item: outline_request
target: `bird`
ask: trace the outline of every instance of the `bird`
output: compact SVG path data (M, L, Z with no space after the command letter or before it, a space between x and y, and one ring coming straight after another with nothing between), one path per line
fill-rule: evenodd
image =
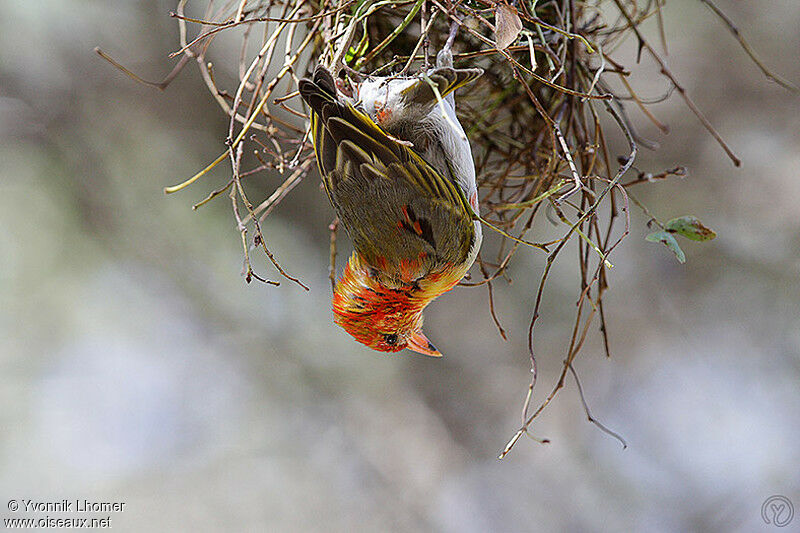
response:
M338 93L335 79L325 67L318 64L311 77L299 80L299 93L310 109L311 138L325 190L340 220L352 240L354 251L334 288L333 305L334 321L356 340L377 351L394 353L404 349L439 358L442 354L423 333L423 311L429 303L458 284L475 260L482 240L481 225L476 215L478 208L475 172L469 143L455 114L451 92L481 75L481 70L438 67L419 77L368 78L360 83L352 97Z

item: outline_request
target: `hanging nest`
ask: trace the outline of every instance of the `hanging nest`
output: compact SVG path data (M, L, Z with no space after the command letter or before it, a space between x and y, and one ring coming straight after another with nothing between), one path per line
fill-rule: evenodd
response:
M598 325L608 354L603 299L612 252L629 231L628 201L641 206L657 230L647 238L666 244L682 260L675 234L704 241L714 235L692 216L661 223L626 190L633 184L685 174L681 167L655 173L629 172L640 146L647 145L628 118L626 107L636 107L661 130L667 130L647 108L676 92L736 165L740 163L663 62L662 0L523 0L509 3L486 0L252 0L208 1L205 10L189 16L182 0L171 15L178 23L182 47L170 55L180 58L170 75L160 83L144 82L164 89L185 65L195 63L210 92L230 121L225 151L205 169L177 186L165 188L168 194L185 188L228 159L233 175L194 207L199 207L219 196L228 195L242 238L246 279L279 284L255 272L250 254L259 247L282 277L307 288L282 267L267 245L267 232L262 225L271 212L304 178L319 179L307 126L309 118L297 91L297 82L319 63L328 66L344 83L368 75L414 74L429 68L454 25L458 26L452 51L455 67L482 67L485 75L457 95L457 112L471 142L477 171L482 220L498 233L498 241L486 246L478 261L479 273L461 285L488 287L493 314L501 335L506 336L494 314L491 295L492 281L502 277L520 249L534 247L547 257L540 278L528 334L532 379L525 402L522 424L501 455L506 454L558 392L571 368L592 324ZM550 268L569 241L577 241L581 293L561 375L538 409L529 408L536 379L534 330ZM628 79L638 64L624 65L615 58L625 40L636 40L639 55L650 55L670 87L664 96L647 101L638 96ZM255 173L278 171L285 179L267 198L247 196L244 184ZM209 51L221 40L213 55L225 54L226 64L238 64L238 80L222 87L209 60ZM560 221L560 237L544 242L533 242L527 236L537 216ZM768 77L792 90L796 88L764 68L730 20L709 0L701 0L717 14ZM639 27L654 18L660 31L652 43ZM335 281L335 224L331 226L331 282ZM96 51L130 75L136 77L100 50ZM212 189L206 181L195 186Z

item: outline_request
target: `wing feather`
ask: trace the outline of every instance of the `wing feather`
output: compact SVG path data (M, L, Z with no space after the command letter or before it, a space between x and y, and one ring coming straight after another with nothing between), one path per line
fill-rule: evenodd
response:
M432 107L437 101L436 96L430 83L434 84L442 99L457 89L475 80L483 74L483 70L479 68L457 69L450 67L439 67L428 74L429 81L422 78L406 88L402 92L405 104L413 104Z
M337 96L333 78L325 68L317 67L311 80L301 79L299 86L301 96L311 109L311 131L320 171L328 195L349 233L357 250L369 264L396 266L411 258L429 258L428 270L442 264L464 261L475 238L471 209L464 193L457 184L440 174L417 153L388 135L364 113ZM416 214L418 227L404 219L409 211Z

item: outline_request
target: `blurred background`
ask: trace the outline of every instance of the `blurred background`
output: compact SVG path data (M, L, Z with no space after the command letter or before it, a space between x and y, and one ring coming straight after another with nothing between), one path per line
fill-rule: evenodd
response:
M7 499L123 501L126 511L112 515L112 527L124 531L228 531L266 529L281 531L767 531L760 505L772 494L784 495L800 508L800 99L764 78L710 11L696 0L670 0L664 11L671 69L743 161L737 170L676 95L652 109L673 131L662 137L635 108L628 109L643 134L662 144L658 152L644 152L635 165L646 172L687 165L690 177L634 188L661 220L692 213L718 232L717 240L702 244L682 242L689 261L680 266L664 247L644 241L646 217L633 207L632 233L614 253L606 309L613 358L606 360L596 328L576 364L592 414L627 440L627 449L587 422L573 380L531 428L548 446L523 438L503 462L496 457L517 429L529 377L526 331L544 255L524 249L510 270L514 285L495 284L496 308L510 340L502 341L489 316L486 288L458 288L428 308L425 330L445 355L441 361L409 354L387 357L363 348L332 323L327 273L330 206L317 181L305 180L276 210L265 226L269 246L285 267L312 287L309 293L286 281L278 287L244 283L239 236L225 198L193 212L190 207L228 178L223 167L184 192L166 197L161 190L201 169L221 151L228 124L191 65L164 93L135 84L91 52L98 45L148 79L161 79L173 65L165 55L179 47L172 2L62 0L58 2L0 1L0 385L0 517L45 516L7 512ZM751 2L718 0L769 66L795 82L800 81L800 5L794 0ZM568 251L550 278L538 332L539 400L553 386L566 351L579 285ZM633 81L640 95L658 95L667 88L654 66L645 60ZM275 175L262 178L263 198L282 181ZM267 261L258 255L259 270L277 280ZM219 59L219 76L236 74ZM786 530L800 531L799 516ZM656 43L656 26L646 28Z

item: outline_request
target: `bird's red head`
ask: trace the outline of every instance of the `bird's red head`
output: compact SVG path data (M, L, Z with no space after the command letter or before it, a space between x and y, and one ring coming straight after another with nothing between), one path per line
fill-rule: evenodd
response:
M394 288L385 286L376 279L354 254L348 263L335 289L333 300L333 309L336 323L344 329L358 341L376 350L386 352L396 352L406 348L426 355L438 357L442 355L428 340L422 332L423 316L422 312L425 306L442 291L435 294L420 287L411 285Z

